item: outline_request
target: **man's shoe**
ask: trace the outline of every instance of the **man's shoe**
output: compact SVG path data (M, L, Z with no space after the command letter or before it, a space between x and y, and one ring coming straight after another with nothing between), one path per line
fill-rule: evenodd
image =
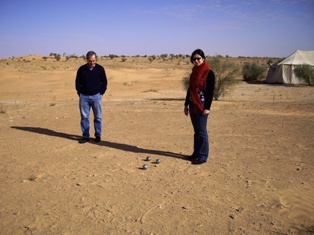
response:
M192 161L192 164L194 165L198 165L208 162L206 160L202 160L199 159Z
M101 137L100 136L96 136L95 140L93 141L96 142L100 142L101 141Z
M79 142L79 143L83 144L84 143L89 142L89 140L91 139L87 138L84 137L80 139Z
M192 155L188 157L187 156L187 160L193 160L197 159L197 157L193 155Z

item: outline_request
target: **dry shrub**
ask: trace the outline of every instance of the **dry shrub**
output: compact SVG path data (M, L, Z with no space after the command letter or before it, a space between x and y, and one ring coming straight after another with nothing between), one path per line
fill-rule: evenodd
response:
M239 73L239 68L236 64L231 62L228 60L224 60L220 57L218 56L214 56L216 57L212 57L208 58L209 63L215 74L215 84L214 99L217 100L227 94L236 83L239 83L236 79Z
M215 74L215 82L214 99L217 100L227 94L231 89L237 82L236 78L239 73L239 68L236 64L231 62L227 60L223 60L220 56L206 58L211 68ZM182 78L182 84L184 89L187 90L189 86L189 79L190 77L191 76L187 75Z
M250 63L244 64L244 65L242 70L243 78L245 81L259 81L263 78L265 77L266 68L263 66L253 62L254 63Z
M313 86L314 84L314 67L309 65L298 65L300 66L296 66L296 68L294 70L295 75L301 79L304 83L310 86Z

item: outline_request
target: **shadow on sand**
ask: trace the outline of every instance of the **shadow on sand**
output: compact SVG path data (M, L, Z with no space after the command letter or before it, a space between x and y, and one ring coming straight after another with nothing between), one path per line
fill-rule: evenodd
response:
M154 150L148 149L140 148L136 146L126 144L118 143L107 141L102 141L99 143L95 143L92 141L86 144L95 144L108 147L129 152L156 155L172 157L177 158L184 159L188 156L180 154L167 151ZM69 134L61 132L57 132L46 128L36 127L27 127L15 126L11 126L11 128L19 130L31 132L50 136L63 138L78 141L81 136Z

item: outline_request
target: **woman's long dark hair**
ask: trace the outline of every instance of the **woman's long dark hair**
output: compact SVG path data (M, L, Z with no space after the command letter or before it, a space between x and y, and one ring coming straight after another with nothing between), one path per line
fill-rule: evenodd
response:
M191 63L193 64L193 58L195 54L196 54L200 55L205 61L206 58L204 53L203 50L199 49L197 49L194 51L193 52L190 58Z

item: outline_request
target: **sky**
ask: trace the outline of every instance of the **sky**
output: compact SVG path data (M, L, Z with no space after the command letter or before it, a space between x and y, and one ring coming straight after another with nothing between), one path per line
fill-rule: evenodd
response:
M99 55L104 56L110 54L132 56L138 55L142 56L146 55L177 54L189 55L196 49L200 48L208 55L212 56L219 55L236 57L240 56L251 57L287 57L296 50L314 50L314 0L95 0L91 1L81 0L11 0L1 2L0 17L0 58L5 58L32 55L40 55L47 56L51 53L82 56L89 50L93 50Z

